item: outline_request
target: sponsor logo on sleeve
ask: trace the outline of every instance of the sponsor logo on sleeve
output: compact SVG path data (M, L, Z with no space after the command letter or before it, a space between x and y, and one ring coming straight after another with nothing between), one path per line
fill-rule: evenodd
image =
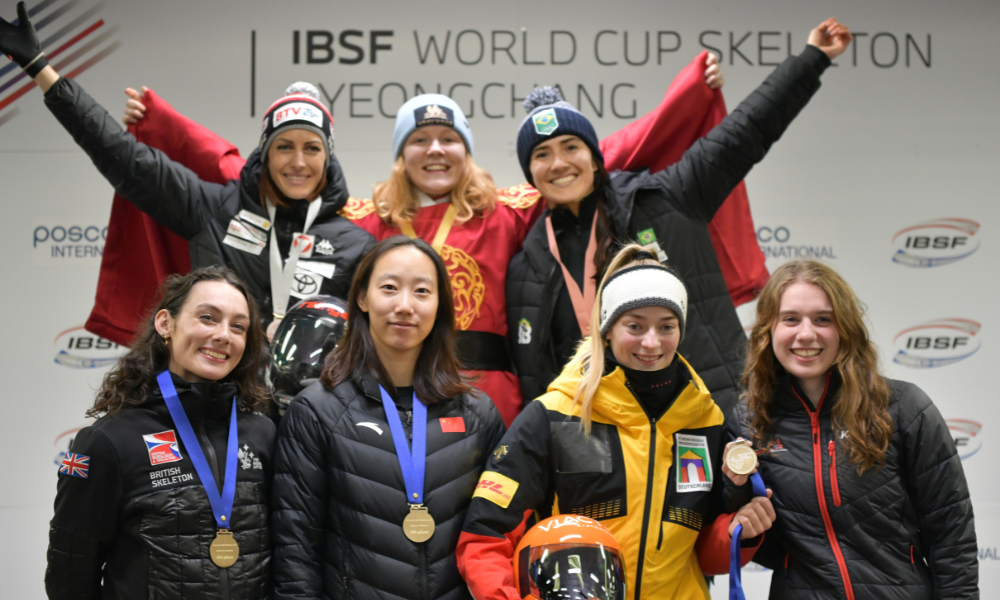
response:
M699 492L706 492L712 489L713 477L707 437L676 433L675 438L676 491L680 493Z
M981 346L980 332L981 323L967 319L951 318L933 320L905 329L895 336L894 343L896 350L893 362L907 367L925 369L947 366L965 360L977 352Z
M145 443L150 459L151 465L155 466L161 464L180 461L182 458L174 429L162 432L142 436Z
M473 498L479 497L490 501L505 509L509 506L519 486L519 483L496 472L488 471L484 471L481 476L480 480L474 493Z

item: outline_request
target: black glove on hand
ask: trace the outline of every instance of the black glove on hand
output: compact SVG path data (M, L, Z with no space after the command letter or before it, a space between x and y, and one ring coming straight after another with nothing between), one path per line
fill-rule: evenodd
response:
M17 8L19 22L17 28L0 17L0 50L18 64L33 79L48 63L42 54L36 32L28 17L24 1L18 3Z

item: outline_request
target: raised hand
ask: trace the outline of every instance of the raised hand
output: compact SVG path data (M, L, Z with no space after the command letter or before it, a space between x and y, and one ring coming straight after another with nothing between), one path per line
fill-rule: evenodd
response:
M17 4L18 23L16 27L0 17L0 51L14 61L32 77L36 75L48 64L41 52L40 45L35 30L28 17L25 3L22 1Z
M126 88L125 93L129 98L126 103L125 114L124 112L123 122L126 126L135 124L145 116L146 107L141 101L145 93L149 91L146 86L141 86L141 93L132 88Z
M706 69L704 73L706 83L710 89L714 90L722 88L725 82L720 64L717 57L714 53L709 52L705 63Z
M808 38L808 44L815 46L824 52L832 60L843 53L854 38L846 26L842 25L833 18L829 18L811 31Z

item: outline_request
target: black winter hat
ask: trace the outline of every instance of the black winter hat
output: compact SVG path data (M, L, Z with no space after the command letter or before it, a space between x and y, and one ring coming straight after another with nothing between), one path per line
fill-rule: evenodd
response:
M557 88L547 86L535 89L525 100L523 104L528 115L520 125L517 142L517 151L522 170L529 183L534 184L530 169L531 152L538 145L555 136L574 135L580 138L589 148L596 163L603 168L604 159L599 147L599 141L594 128L590 121L579 112L574 106L563 100Z

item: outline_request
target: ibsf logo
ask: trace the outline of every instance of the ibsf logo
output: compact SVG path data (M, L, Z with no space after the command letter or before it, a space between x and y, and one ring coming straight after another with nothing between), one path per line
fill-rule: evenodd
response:
M82 369L99 368L112 365L127 349L111 341L85 331L84 327L80 326L69 329L60 333L55 339L55 345L57 352L54 359L57 364L71 368Z
M960 458L964 461L977 453L982 448L982 440L980 436L982 429L982 425L978 422L965 419L948 419L946 422L955 443Z
M899 231L892 237L895 250L893 262L906 266L926 268L947 265L968 257L979 249L980 243L977 237L980 227L979 222L958 218L941 218L926 221Z
M981 343L979 336L982 324L968 319L949 318L934 320L903 330L894 337L896 352L893 361L898 364L909 367L926 369L950 365L970 357L980 349Z

